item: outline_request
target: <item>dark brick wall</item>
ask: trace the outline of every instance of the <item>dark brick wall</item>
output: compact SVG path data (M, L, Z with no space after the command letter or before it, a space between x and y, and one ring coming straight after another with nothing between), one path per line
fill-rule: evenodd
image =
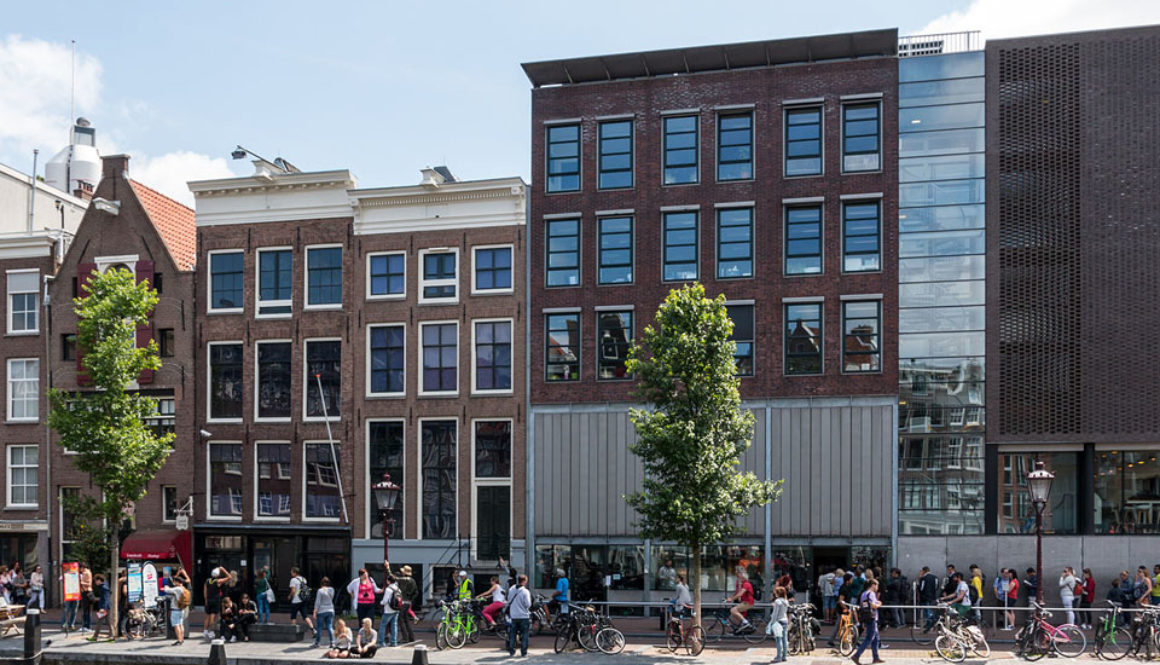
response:
M661 206L700 205L700 275L710 296L724 292L730 300L756 300L756 375L742 380L743 397L879 394L897 393L897 246L897 62L891 58L875 59L533 89L532 170L536 176L531 205L531 393L535 403L614 401L629 398L632 382L596 382L596 306L634 304L636 332L652 319L658 305L673 285L661 281ZM841 375L841 294L883 294L882 372L869 375ZM783 374L783 297L824 296L825 373L819 376L788 377ZM882 172L841 175L840 96L882 93ZM882 272L844 275L841 271L841 195L882 193ZM783 179L783 100L824 98L824 176ZM783 277L783 198L824 197L824 275ZM715 204L754 200L755 278L738 280L715 280ZM752 104L755 111L755 180L731 183L716 183L716 107ZM619 286L596 286L596 210L635 209L635 284ZM662 187L662 111L700 109L700 184ZM597 118L632 113L635 118L635 187L629 190L597 191ZM544 380L544 308L582 307L581 382L548 384ZM582 192L547 195L544 181L545 121L582 117ZM580 213L582 224L581 286L545 289L544 216L561 213Z

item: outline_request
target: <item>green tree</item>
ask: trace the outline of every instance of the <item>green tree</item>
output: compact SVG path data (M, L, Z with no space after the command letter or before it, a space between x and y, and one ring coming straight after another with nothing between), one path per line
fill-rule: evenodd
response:
M84 288L87 295L73 300L77 317L77 347L84 355L82 363L94 390L74 393L52 390L48 392L51 409L48 422L58 435L58 443L70 452L75 467L88 474L96 492L75 502L77 522L101 531L108 548L111 592L110 622L116 627L119 586L116 582L121 541L125 534L121 529L128 510L145 495L148 486L169 455L174 434L157 435L145 422L156 415L157 400L130 390L142 371L160 369L157 345L152 339L147 347L137 347L137 328L146 323L159 298L148 282L137 282L131 272L114 268L102 274L93 272ZM100 550L89 542L85 549L91 552Z
M639 438L629 449L641 459L645 473L641 491L625 498L638 513L641 537L675 542L690 549L692 569L690 579L697 624L701 616L701 547L716 544L736 531L740 518L779 497L782 481L761 481L752 473L739 473L740 457L749 446L754 426L753 414L742 409L734 356L737 345L730 338L733 328L722 295L710 301L700 283L672 290L656 312L656 326L648 326L630 351L627 367L639 380L636 396L649 406L629 412Z

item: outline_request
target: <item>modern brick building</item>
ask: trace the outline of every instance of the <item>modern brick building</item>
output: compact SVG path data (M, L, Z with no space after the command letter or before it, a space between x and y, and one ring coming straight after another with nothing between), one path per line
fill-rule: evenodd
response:
M746 518L741 536L708 554L702 585L723 591L737 564L762 578L788 570L804 589L815 565L859 560L885 563L890 557L893 531L897 388L897 214L898 75L896 31L879 31L531 63L523 66L533 86L532 169L541 178L532 189L529 250L530 383L528 536L534 549L536 587L549 587L555 567L567 569L578 596L633 601L667 595L654 573L670 558L683 568L686 554L667 542L640 542L622 495L639 488L640 464L626 449L634 434L627 416L634 381L623 371L627 348L670 289L692 280L703 283L710 295L725 293L734 320L744 405L757 415L756 431L743 465L760 477L787 480L781 501Z

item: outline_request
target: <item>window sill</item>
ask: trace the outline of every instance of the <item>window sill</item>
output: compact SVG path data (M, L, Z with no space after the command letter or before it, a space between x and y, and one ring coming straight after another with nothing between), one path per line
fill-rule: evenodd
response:
M418 393L418 397L422 399L429 398L437 399L444 398L455 398L459 397L459 391L442 391L440 392L422 392Z
M500 397L507 396L514 396L514 390L508 389L503 390L473 390L469 395L473 397L491 397L496 396Z
M329 304L315 305L307 305L303 307L304 311L335 311L344 309L342 303L327 303Z
M875 174L881 174L885 172L881 169L875 169L873 170L845 170L841 171L841 175L852 175Z
M255 516L252 522L259 523L289 523L292 519L288 517L260 516Z
M294 315L291 311L291 313L279 314L256 314L254 318L257 320L281 320L292 319Z
M8 331L4 337L32 337L37 336L41 333L38 329L33 331Z
M342 421L342 415L331 417L303 417L303 422L308 423L337 423Z
M368 294L365 299L368 301L400 301L406 299L406 293L400 294Z
M823 178L825 175L824 171L823 173L810 174L792 175L783 175L783 179L788 180L794 180L816 178Z
M574 194L572 195L578 194L582 192L582 188L576 188L578 189L568 190L552 191L544 190L544 194L548 196L563 195Z
M205 313L209 316L221 315L244 314L244 308L235 308L233 309L210 309Z
M292 417L255 417L253 421L254 423L269 424L287 424L292 422Z
M26 425L33 424L31 425L39 424L40 421L39 418L23 418L19 419L13 418L5 419L5 423L11 425Z
M783 277L788 279L799 278L804 278L821 277L825 276L825 272L823 270L822 272L812 273L783 273Z
M459 304L458 298L451 300L419 300L417 304L420 306L438 306L455 305Z
M210 515L206 517L206 521L215 522L241 522L243 517L239 516L216 516Z
M206 423L209 424L244 424L244 418L233 418L223 419L207 418Z
M2 510L6 512L10 511L13 512L34 511L39 509L38 504L8 504Z
M475 296L489 296L514 295L514 289L497 289L495 290L473 290L470 295Z
M692 181L694 182L680 183L662 183L662 187L680 187L700 185L700 181Z
M406 392L399 392L395 393L365 393L365 399L386 400L402 399L406 397Z

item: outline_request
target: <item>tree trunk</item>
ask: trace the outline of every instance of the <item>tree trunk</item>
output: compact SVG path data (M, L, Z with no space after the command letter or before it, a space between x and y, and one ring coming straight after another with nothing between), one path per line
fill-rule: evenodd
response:
M701 548L699 544L693 547L691 553L692 569L689 581L692 590L694 621L694 625L698 626L702 626L702 619L701 606L702 600L701 577Z
M110 606L108 612L108 618L113 639L117 639L117 632L119 624L118 619L119 573L119 558L120 546L118 534L114 533L112 536L111 557L111 567L107 582L110 586Z

